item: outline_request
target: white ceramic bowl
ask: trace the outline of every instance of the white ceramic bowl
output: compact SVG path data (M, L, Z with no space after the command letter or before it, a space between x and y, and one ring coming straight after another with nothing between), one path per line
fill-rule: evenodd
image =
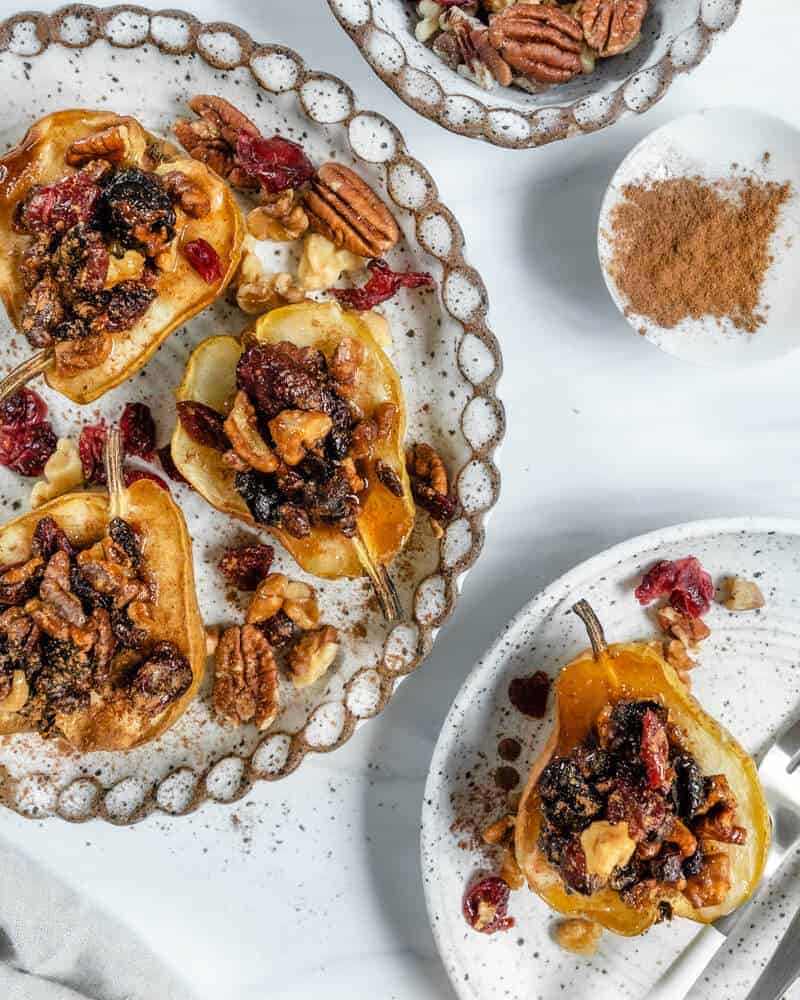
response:
M628 112L645 112L665 94L675 76L693 69L707 54L716 35L734 23L742 0L652 0L639 46L626 55L600 61L595 73L532 95L516 87L496 87L490 93L462 77L415 37L414 30L418 19L413 0L327 0L333 13L377 74L412 108L450 130L510 148L527 148L609 126Z
M605 195L598 226L598 251L607 287L616 304L636 332L671 355L701 366L733 368L778 357L800 347L800 279L800 130L775 117L747 109L724 108L706 110L680 118L654 131L634 148L617 170ZM770 249L774 259L764 281L760 310L767 320L754 334L737 329L727 320L720 323L711 316L698 320L687 320L670 329L662 328L646 317L625 311L628 304L609 269L614 250L610 236L610 216L626 185L647 180L699 175L710 180L737 177L792 183L793 193L782 209Z

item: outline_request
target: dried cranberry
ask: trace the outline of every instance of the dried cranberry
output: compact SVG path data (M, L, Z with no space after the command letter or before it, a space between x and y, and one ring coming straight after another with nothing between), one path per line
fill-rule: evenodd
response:
M514 678L510 683L508 690L509 699L514 707L523 714L533 718L541 719L545 715L548 696L551 683L551 679L544 671L537 671L530 676Z
M641 758L645 768L648 786L652 789L664 788L668 781L669 759L669 743L666 728L663 722L653 710L647 708L642 717L642 734L640 752Z
M241 130L237 138L236 153L237 161L246 174L257 179L268 194L275 194L291 188L298 188L310 181L314 174L313 165L300 145L277 135L267 138Z
M207 284L212 284L222 279L222 265L216 250L204 239L198 238L183 245L183 251L190 264L194 269Z
M42 423L12 432L0 432L0 464L24 476L38 476L42 474L45 464L56 449L57 437L48 423Z
M101 420L97 425L84 425L79 435L78 448L82 466L84 480L90 485L106 485L106 477L103 459L107 430L105 421Z
M150 461L155 447L156 427L149 407L142 403L129 403L125 406L119 425L123 452Z
M254 590L262 580L269 572L274 555L274 547L264 544L251 544L228 550L221 558L218 567L227 580L240 589L245 590Z
M224 417L214 409L203 403L192 401L179 401L177 405L178 416L182 426L188 435L195 443L222 451L230 449L230 442L224 430Z
M367 267L372 272L366 284L360 288L348 289L330 289L329 292L341 303L349 308L359 310L370 310L375 306L393 297L400 288L432 287L435 283L431 274L420 272L394 272L384 260L369 260Z
M141 480L149 480L153 482L165 491L169 492L169 486L163 478L151 471L143 469L126 467L123 474L124 481L126 486L130 486Z
M44 421L47 414L47 406L44 400L34 391L28 388L22 388L0 404L0 431L8 431L26 428Z
M86 168L51 185L33 189L26 199L19 213L19 228L31 233L61 231L90 220L98 203L100 191L97 181L107 169L107 165L99 166L90 163Z
M474 930L487 934L507 930L514 926L514 918L507 916L507 911L511 888L505 880L497 876L488 876L473 884L466 892L463 901L462 908L465 919Z
M38 521L32 539L31 549L32 555L48 560L58 551L64 551L70 556L75 555L75 550L64 532L53 518L49 516L45 516Z
M173 481L179 483L187 484L187 481L178 469L172 456L171 450L171 446L168 444L157 450L158 459L165 474Z
M672 561L660 560L645 573L641 583L636 589L635 595L640 604L645 605L662 596L669 596L669 602L676 610L693 618L699 618L709 610L714 591L713 582L710 575L703 570L698 560L694 556Z

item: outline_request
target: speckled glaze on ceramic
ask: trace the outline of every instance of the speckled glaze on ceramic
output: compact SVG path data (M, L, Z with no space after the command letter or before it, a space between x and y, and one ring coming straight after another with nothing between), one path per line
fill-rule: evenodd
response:
M734 23L742 0L652 0L639 43L630 53L599 61L595 72L567 83L531 93L514 86L485 90L460 75L415 37L416 3L411 0L327 0L332 11L378 76L409 106L449 130L508 148L528 148L607 127L629 112L644 113L664 96L675 76L690 71L706 57L716 36Z
M257 780L282 778L294 770L308 751L328 752L346 742L360 721L380 713L399 680L414 670L429 652L437 629L455 605L460 581L482 549L484 517L497 500L500 479L492 456L504 432L504 412L495 392L502 365L498 344L486 325L487 297L480 276L463 261L463 234L424 167L408 155L401 135L386 118L357 108L352 91L339 79L309 70L297 54L278 45L258 45L237 27L220 23L204 25L180 11L149 12L142 8L73 6L50 15L23 13L0 25L0 73L5 101L0 143L4 149L18 141L34 119L63 107L101 107L135 115L152 131L164 135L194 93L214 93L233 101L268 134L276 130L301 142L317 164L333 158L351 165L390 201L404 233L400 246L388 256L392 266L434 272L436 293L403 292L385 307L395 339L389 352L402 377L409 417L407 441L427 440L439 449L455 481L461 510L439 544L421 515L408 547L392 568L407 618L390 629L379 615L366 580L316 581L323 620L338 627L344 639L339 658L327 676L302 693L282 682L284 709L266 736L252 727L226 728L215 723L209 708L210 670L197 701L168 733L150 745L124 754L76 754L31 734L0 739L0 799L27 816L57 815L76 822L97 815L116 823L130 823L157 809L174 814L187 813L207 798L234 802ZM169 439L175 417L173 393L192 347L210 334L241 332L249 318L221 301L175 333L137 377L82 410L36 383L48 402L56 433L76 437L80 424L117 418L128 400L143 401L152 407L162 444ZM222 551L257 534L215 511L184 486L171 487L192 533L200 607L207 625L242 622L247 595L230 593L216 567ZM27 508L32 483L1 469L0 516L5 521ZM0 348L0 371L6 372L31 352L24 338L5 333ZM276 546L274 569L307 580L290 557ZM275 243L277 270L292 250Z
M558 947L552 936L558 916L527 888L512 893L509 910L517 922L512 930L487 937L470 930L460 911L464 888L479 872L497 870L497 857L475 844L475 834L510 809L509 794L494 788L493 773L504 762L498 755L498 741L512 737L522 744L521 756L511 764L519 773L518 795L553 723L552 691L544 720L523 717L508 701L510 680L542 669L552 676L588 644L584 628L569 608L581 596L593 605L612 643L655 636L657 630L647 609L640 608L632 593L643 571L657 560L696 555L719 586L729 574L758 580L767 601L764 610L734 614L715 602L706 619L713 634L703 645L692 679L693 693L755 756L766 749L779 728L797 716L800 705L800 520L739 518L691 523L648 534L616 546L578 566L537 596L517 614L467 679L452 706L434 752L425 793L422 820L422 867L427 905L438 947L457 993L464 1000L533 1000L537 998L642 998L698 928L686 920L656 927L640 938L628 939L605 933L596 956L583 959ZM694 999L742 1000L800 902L800 866L795 856L785 866L754 907L745 932L733 934L691 994Z

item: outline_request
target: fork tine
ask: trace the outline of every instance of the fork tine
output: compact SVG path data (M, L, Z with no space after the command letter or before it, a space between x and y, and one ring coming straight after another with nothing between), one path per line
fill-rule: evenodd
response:
M776 738L776 744L791 760L786 770L790 771L794 770L800 760L800 718Z

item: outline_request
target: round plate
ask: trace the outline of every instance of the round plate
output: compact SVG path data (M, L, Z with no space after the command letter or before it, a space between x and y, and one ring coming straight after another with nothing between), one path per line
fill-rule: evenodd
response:
M50 16L25 12L0 25L0 77L5 95L0 141L6 147L19 140L34 119L62 107L100 106L136 116L150 129L165 136L193 93L217 94L236 104L268 134L277 131L302 143L315 163L333 159L352 165L392 206L405 236L389 261L397 268L433 271L438 288L436 294L404 291L384 307L395 337L390 353L402 376L409 417L408 441L427 440L440 450L455 480L462 511L438 544L425 517L419 517L408 547L392 568L407 618L391 629L382 619L364 579L317 582L323 620L340 628L343 648L331 673L301 693L283 683L283 710L266 737L253 727L227 728L216 723L209 706L210 675L192 708L160 740L124 754L74 754L33 734L0 739L0 798L28 816L54 813L74 821L97 814L115 822L133 822L155 809L185 814L207 798L230 802L244 794L254 780L282 778L296 768L308 751L332 751L348 739L359 722L381 712L399 680L420 665L456 600L460 580L482 550L484 515L496 502L500 481L492 457L504 430L504 412L494 392L501 369L500 349L486 324L487 298L480 276L464 263L461 231L424 167L408 155L401 135L386 118L358 108L349 86L336 78L309 70L297 54L279 45L258 45L239 28L223 23L204 25L181 11L149 12L143 8L70 6ZM43 388L57 433L75 437L82 423L118 419L127 400L140 400L152 406L161 444L168 440L175 420L174 395L191 348L209 334L238 333L250 320L222 300L169 338L141 375L82 411ZM243 621L246 594L232 593L215 567L223 551L255 533L215 511L184 487L172 486L192 534L200 608L208 625ZM28 507L32 482L0 469L3 520ZM23 338L6 336L0 352L0 371L8 370L31 352ZM300 579L309 579L277 545L274 569ZM131 86L133 80L148 80L147 87ZM276 254L293 251L276 243Z
M800 309L800 155L800 130L775 117L746 109L721 108L701 111L678 119L654 131L634 148L617 170L606 193L601 210L598 231L598 251L605 280L614 302L635 330L666 353L698 365L733 368L777 357L800 346L800 333L796 318ZM711 181L733 177L792 184L792 194L783 207L770 245L774 261L765 278L761 299L767 322L752 334L736 329L728 319L719 324L713 317L684 321L671 329L663 329L647 317L625 312L627 304L609 269L613 254L610 219L626 185L685 176L700 176Z
M374 71L409 106L449 130L508 148L528 148L607 127L628 113L648 110L666 93L675 77L693 69L706 57L716 36L735 22L742 0L652 0L643 28L641 41L630 53L599 61L596 71L565 84L530 93L518 87L496 87L489 92L458 73L415 37L417 19L414 0L328 0L331 10Z
M535 997L642 998L696 931L697 925L681 920L655 927L641 938L629 939L605 933L597 956L585 960L561 949L551 937L558 916L527 888L512 894L509 911L517 920L513 930L488 936L471 931L460 912L464 889L479 872L497 871L499 858L480 845L480 831L510 810L509 796L520 792L552 726L552 705L543 721L526 718L511 706L507 693L510 680L542 669L552 676L589 643L571 606L580 596L590 600L612 642L656 636L654 622L632 593L643 571L655 561L695 554L719 585L729 573L758 580L766 599L766 608L754 613L730 613L716 602L706 618L711 630L692 675L693 693L753 754L763 750L777 730L797 713L800 686L800 520L739 518L689 523L649 534L618 545L578 566L531 601L515 617L465 681L448 714L434 752L425 791L421 840L423 878L429 915L440 952L458 995L465 1000L530 1000ZM692 992L693 997L745 996L781 926L800 905L800 885L785 868L773 891L753 913L754 930L726 948ZM500 765L515 767L521 780L513 793L501 791L493 778ZM497 754L500 739L517 739L524 749L511 766Z

